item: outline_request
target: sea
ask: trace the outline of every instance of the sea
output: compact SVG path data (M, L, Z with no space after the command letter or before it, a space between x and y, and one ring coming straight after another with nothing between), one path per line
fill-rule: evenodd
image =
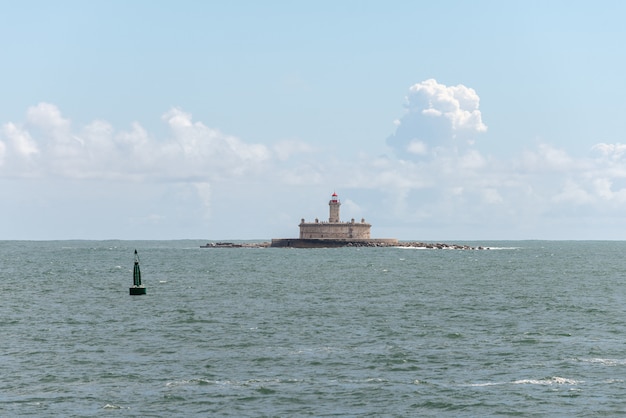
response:
M619 416L626 412L626 241L516 241L450 242L489 248L482 250L375 248L293 249L285 248L200 248L206 241L0 241L0 417L205 417L210 416L257 417L356 417ZM146 295L130 296L135 248L138 253Z

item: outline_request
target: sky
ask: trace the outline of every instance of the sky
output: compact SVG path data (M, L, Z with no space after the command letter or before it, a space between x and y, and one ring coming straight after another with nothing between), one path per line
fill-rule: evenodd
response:
M372 224L372 237L422 241L545 240L626 240L626 1L366 1L168 1L162 0L0 1L0 240L139 239L263 240L297 237L300 220L327 219L329 197L335 191L341 200L341 219L363 219Z

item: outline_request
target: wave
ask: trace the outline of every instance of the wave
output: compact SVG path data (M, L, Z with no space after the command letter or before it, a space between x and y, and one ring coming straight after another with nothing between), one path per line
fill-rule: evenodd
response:
M475 387L482 387L499 386L511 384L518 385L540 385L544 386L549 385L577 385L585 382L581 380L576 380L556 376L542 379L522 379L509 382L492 382L474 383L462 385L460 386Z
M107 404L102 407L104 409L123 409L123 407L118 405L112 404Z
M541 379L524 379L511 382L514 384L521 384L544 385L576 385L584 382L583 381L554 376L549 378Z
M608 359L600 358L591 358L587 359L580 359L581 362L599 364L609 366L613 366L626 365L626 359L612 359L606 358Z

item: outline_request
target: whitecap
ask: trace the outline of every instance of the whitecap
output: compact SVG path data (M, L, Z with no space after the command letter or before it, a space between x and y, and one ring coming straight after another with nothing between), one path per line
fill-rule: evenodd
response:
M178 381L167 382L165 386L168 387L186 385L188 384L192 381L188 380L176 380Z
M492 382L486 382L482 383L476 383L464 385L464 386L473 387L487 387L491 386L502 385L502 383Z
M582 381L555 376L550 378L544 379L526 379L518 380L511 383L516 384L523 384L544 385L550 385L554 384L563 385L576 385L583 382Z
M582 381L571 379L559 377L552 377L551 381L557 384L562 384L575 385L581 383L582 383Z
M622 359L615 359L595 358L592 358L588 359L581 359L582 362L594 363L609 366L626 365L626 360Z
M166 383L166 387L172 387L189 385L204 384L219 384L219 382L217 381L201 378L195 378L197 379L184 380L186 379L168 382Z

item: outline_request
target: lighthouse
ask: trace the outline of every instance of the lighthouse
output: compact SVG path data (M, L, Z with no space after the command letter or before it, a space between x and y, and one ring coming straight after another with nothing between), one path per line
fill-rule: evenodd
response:
M338 195L334 192L331 197L331 199L329 202L329 223L336 223L340 222L340 206L341 204L338 198Z
M271 247L315 248L338 247L353 245L365 246L376 246L380 245L389 246L397 243L397 239L371 239L370 234L371 224L367 223L363 217L359 223L354 218L347 222L340 221L340 209L341 203L336 192L331 195L329 203L329 217L328 222L321 221L317 218L312 222L306 222L303 217L299 225L300 234L298 239L281 238L272 240Z

